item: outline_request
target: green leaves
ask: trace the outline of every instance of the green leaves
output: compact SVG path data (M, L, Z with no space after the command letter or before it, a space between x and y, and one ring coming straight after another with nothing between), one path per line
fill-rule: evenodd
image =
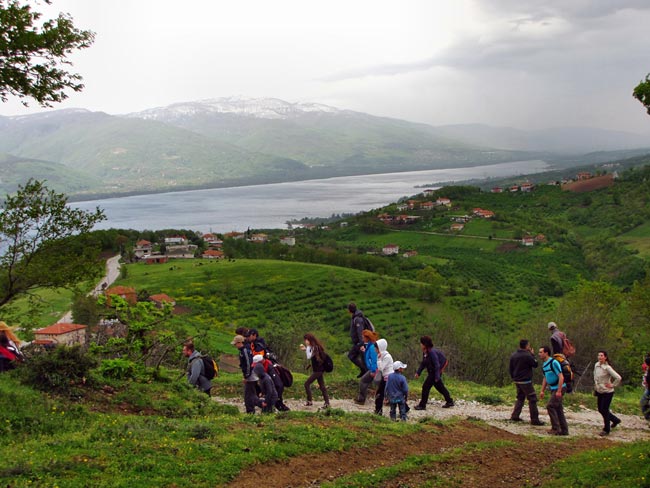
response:
M643 104L643 105L647 110L647 112L650 116L650 74L647 74L645 80L641 82L634 88L633 97Z

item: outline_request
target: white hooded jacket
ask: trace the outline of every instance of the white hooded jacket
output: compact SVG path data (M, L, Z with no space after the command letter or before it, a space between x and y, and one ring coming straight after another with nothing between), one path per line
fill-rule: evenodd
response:
M379 339L376 343L379 351L378 356L378 365L377 369L381 372L383 380L387 380L388 376L394 372L393 367L393 359L391 355L387 350L387 341L384 339Z

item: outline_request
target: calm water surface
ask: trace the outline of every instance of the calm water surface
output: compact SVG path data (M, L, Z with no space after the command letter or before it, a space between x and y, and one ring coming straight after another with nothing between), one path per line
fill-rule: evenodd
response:
M545 161L531 160L476 167L356 176L229 188L209 189L125 197L70 203L74 207L90 210L98 206L106 212L107 220L98 225L96 229L121 228L158 230L168 228L180 228L208 232L244 231L248 229L277 228L286 228L286 221L308 217L327 217L333 214L355 213L380 207L396 201L401 197L415 195L423 190L418 185L429 185L433 188L442 182L459 181L476 178L502 177L540 172L550 168Z

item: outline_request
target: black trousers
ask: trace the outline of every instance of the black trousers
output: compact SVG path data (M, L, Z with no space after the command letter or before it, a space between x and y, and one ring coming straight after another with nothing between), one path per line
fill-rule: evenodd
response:
M610 432L611 422L619 423L620 419L610 412L610 406L613 398L614 392L609 393L597 393L597 400L598 410L602 417L604 422L604 426L603 430L606 432Z

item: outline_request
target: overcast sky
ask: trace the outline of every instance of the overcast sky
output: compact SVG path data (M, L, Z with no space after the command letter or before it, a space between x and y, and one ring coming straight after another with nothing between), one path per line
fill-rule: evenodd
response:
M178 102L235 95L279 98L291 102L310 101L358 111L436 125L474 123L535 129L562 126L591 126L650 134L650 117L630 93L650 70L650 0L343 0L194 0L182 2L167 0L55 0L50 8L39 2L37 10L71 13L77 27L97 32L94 46L72 56L75 71L83 76L86 88L55 108L81 107L117 115ZM0 115L15 115L43 111L33 103L25 110L16 99L0 104Z

